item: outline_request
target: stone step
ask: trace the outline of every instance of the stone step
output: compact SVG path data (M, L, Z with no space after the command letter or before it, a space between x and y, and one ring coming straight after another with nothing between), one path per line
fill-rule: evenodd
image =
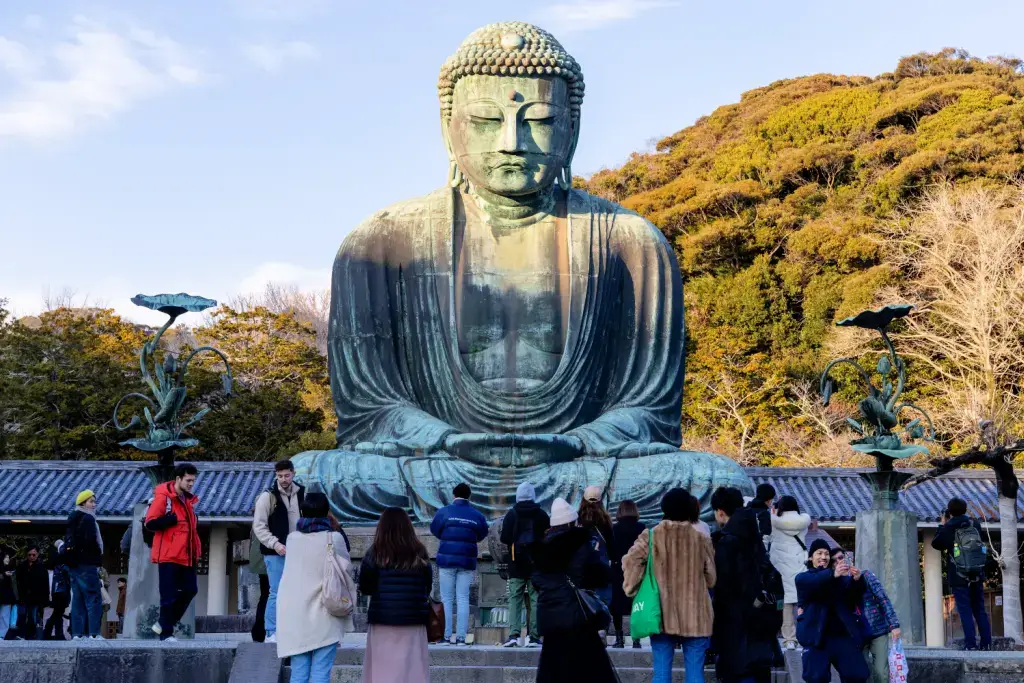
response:
M476 667L454 666L432 666L430 672L430 683L534 683L537 675L536 667L513 667L491 666ZM362 683L362 667L358 665L337 665L332 668L331 683ZM649 683L652 676L651 668L627 667L616 667L621 683ZM672 683L685 683L685 673L681 667L673 670ZM714 669L705 669L704 676L706 683L716 683ZM290 680L290 667L285 667L281 681L285 683ZM777 677L781 674L775 674L772 683L787 683L787 679Z
M430 646L429 653L431 666L466 667L536 667L540 656L540 648L505 648L478 646ZM608 652L614 665L618 667L633 667L650 668L652 664L652 654L650 649L621 649L609 648ZM365 647L339 647L335 661L335 665L362 665ZM677 650L675 661L676 666L682 667L683 663L682 652Z

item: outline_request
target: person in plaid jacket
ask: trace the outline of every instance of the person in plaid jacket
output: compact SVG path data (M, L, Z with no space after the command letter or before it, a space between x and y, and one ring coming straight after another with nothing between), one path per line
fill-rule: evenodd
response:
M868 570L862 572L866 587L861 608L865 630L865 655L871 667L873 683L889 683L889 669L888 656L890 640L889 635L894 640L900 639L901 633L898 617L878 577Z

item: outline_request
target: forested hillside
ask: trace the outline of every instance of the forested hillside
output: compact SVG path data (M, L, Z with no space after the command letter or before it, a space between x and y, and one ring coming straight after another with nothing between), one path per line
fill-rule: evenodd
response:
M976 59L957 49L902 58L894 71L874 78L818 75L780 81L744 94L739 103L727 105L658 143L655 152L635 155L619 169L601 171L585 182L588 191L623 203L652 221L675 246L685 281L689 343L684 427L691 443L719 447L748 462L785 462L785 447L807 442L801 436L817 418L808 417L801 382L817 378L835 321L873 304L879 291L901 276L887 258L881 231L929 187L946 180L961 186L1013 183L1024 169L1024 91L1020 60L1006 58Z

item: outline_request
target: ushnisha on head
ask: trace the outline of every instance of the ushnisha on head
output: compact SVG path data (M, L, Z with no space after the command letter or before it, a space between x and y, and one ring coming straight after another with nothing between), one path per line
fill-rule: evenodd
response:
M578 64L549 32L523 22L503 22L487 25L473 32L442 67L438 83L443 132L450 159L449 184L458 188L467 178L474 187L500 196L513 197L535 194L552 186L556 179L567 190L571 185L571 162L579 132L580 109L585 90L582 72Z

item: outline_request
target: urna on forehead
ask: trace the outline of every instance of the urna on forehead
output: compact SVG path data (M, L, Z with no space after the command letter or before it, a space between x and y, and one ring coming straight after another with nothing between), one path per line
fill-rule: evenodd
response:
M441 68L438 86L442 117L446 122L451 116L454 89L457 82L465 76L478 75L532 77L554 77L563 79L569 85L569 103L573 119L578 119L585 89L582 71L579 65L551 34L533 25L521 22L503 22L486 25L470 34Z

